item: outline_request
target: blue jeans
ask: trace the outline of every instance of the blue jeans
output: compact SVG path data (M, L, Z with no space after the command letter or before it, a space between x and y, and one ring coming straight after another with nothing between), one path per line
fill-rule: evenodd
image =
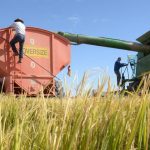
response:
M17 49L15 45L15 44L19 42L19 58L23 58L23 47L25 39L25 35L20 34L16 34L10 42L10 44L14 53L18 53Z

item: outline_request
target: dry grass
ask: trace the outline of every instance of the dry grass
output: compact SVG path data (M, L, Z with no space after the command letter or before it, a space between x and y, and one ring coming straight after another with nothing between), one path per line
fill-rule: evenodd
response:
M53 98L50 99L37 97L38 98L27 98L23 96L16 99L14 96L10 96L0 95L0 149L4 150L13 149L17 150L21 149L26 150L34 149L43 150L95 150L99 149L104 150L145 149L143 150L150 149L149 137L150 131L150 113L149 109L150 103L150 95L145 92L140 97L136 92L125 97L122 95L115 94L111 92L110 81L103 80L99 83L96 96L92 98L91 94L92 88L86 89L86 92L81 90L85 87L86 80L84 78L77 90L77 96L73 98L65 97L63 99ZM104 97L101 96L104 86L107 81L108 87L107 95Z

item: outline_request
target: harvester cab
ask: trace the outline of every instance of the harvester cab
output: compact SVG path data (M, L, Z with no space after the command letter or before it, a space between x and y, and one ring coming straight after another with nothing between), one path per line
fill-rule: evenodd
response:
M127 66L122 67L120 73L121 71L121 85L120 83L121 89L125 90L126 88L126 86L129 86L125 83L130 82L130 80L136 77L136 69L137 59L137 55L128 55L127 58L127 63L128 61Z
M129 55L127 56L128 58L128 63L130 66L132 73L131 77L134 78L136 75L136 71L137 59L137 55Z

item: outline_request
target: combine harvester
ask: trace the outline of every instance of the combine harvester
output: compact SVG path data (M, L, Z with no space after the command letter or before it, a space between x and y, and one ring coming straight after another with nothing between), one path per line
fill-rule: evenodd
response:
M61 93L59 89L57 74L70 64L71 43L82 44L87 44L101 46L109 47L138 52L137 57L137 63L131 60L130 63L132 68L136 68L136 74L130 79L124 80L124 85L126 82L130 82L128 89L131 90L135 90L140 82L141 79L144 74L148 74L150 70L150 53L150 32L148 32L139 38L137 39L140 43L108 38L98 37L91 37L82 35L66 33L62 32L55 33L47 31L42 29L31 27L26 27L26 40L24 46L24 57L21 64L17 64L18 58L14 56L11 48L9 42L12 38L14 34L10 28L5 28L0 30L0 72L1 84L2 86L1 91L8 93L14 93L15 95L19 95L23 93L27 94L27 96L36 96L42 92L46 96L57 96Z
M125 50L138 52L136 56L136 58L128 57L128 61L131 67L132 71L132 77L127 79L126 80L124 76L125 70L122 74L122 81L121 85L123 90L134 91L136 90L141 82L143 76L145 76L147 77L150 72L150 31L148 32L138 38L137 39L138 42L133 42L122 40L110 38L100 37L92 37L83 35L66 33L64 32L58 32L58 34L59 34L66 38L70 41L77 44L87 44L99 46L114 48ZM126 88L126 83L129 83L127 87Z

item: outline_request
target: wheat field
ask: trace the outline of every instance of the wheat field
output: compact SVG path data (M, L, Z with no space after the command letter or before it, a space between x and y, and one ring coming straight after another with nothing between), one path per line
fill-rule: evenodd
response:
M0 95L0 149L13 149L17 150L21 149L25 150L29 149L58 150L56 149L69 150L77 150L81 149L86 150L100 149L104 150L129 149L149 149L149 129L150 125L149 120L150 116L149 111L149 101L150 95L139 96L137 95L131 95L127 97L121 96L114 96L111 94L104 97L87 97L65 98L61 99L55 98L48 99L42 98L31 98L21 97L16 99L14 96L8 96Z
M149 110L150 102L150 94L146 90L141 94L139 96L138 92L130 93L126 96L122 94L111 92L109 85L108 90L105 96L101 96L103 89L103 84L100 85L95 96L90 96L90 88L85 92L81 92L81 88L84 89L84 83L83 80L78 88L76 96L72 97L70 96L66 96L62 98L46 98L42 97L30 98L23 95L17 98L12 95L8 95L0 94L0 149L3 150L130 150L141 149L146 150L150 149L150 140L149 136L150 132L150 108Z

